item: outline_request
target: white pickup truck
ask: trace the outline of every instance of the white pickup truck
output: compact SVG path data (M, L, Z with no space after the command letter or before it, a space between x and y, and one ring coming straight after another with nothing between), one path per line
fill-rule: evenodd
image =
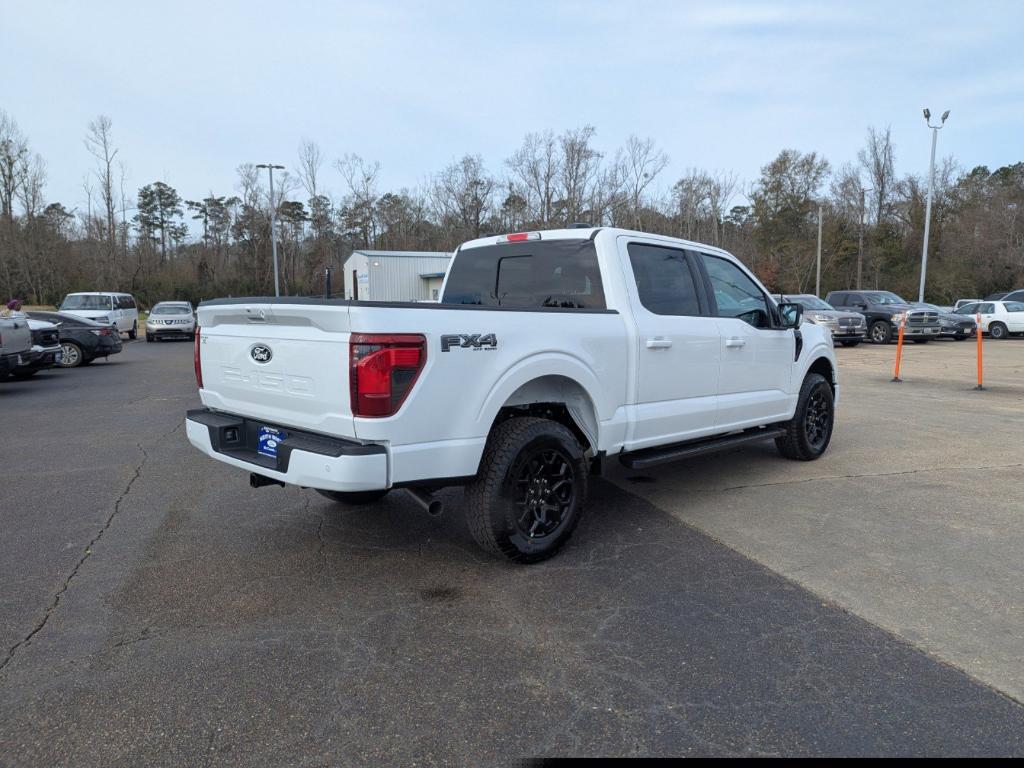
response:
M743 264L721 249L671 238L608 227L519 233L473 240L456 250L438 303L386 303L282 297L209 300L199 306L194 361L203 408L187 412L187 439L208 456L249 472L252 486L287 483L312 488L342 503L368 503L402 487L433 514L442 508L432 491L445 486L466 485L465 510L474 539L485 549L521 563L553 556L569 537L582 516L588 477L611 455L633 469L771 438L787 458L811 460L825 452L832 434L838 386L832 341L826 328L802 323L799 304L777 304Z

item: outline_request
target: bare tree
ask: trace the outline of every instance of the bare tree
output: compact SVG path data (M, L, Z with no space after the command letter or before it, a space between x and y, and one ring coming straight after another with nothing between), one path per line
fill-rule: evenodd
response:
M99 185L99 195L105 210L105 225L102 237L106 254L108 279L114 281L116 278L114 261L116 256L116 195L114 183L114 164L118 151L113 145L112 130L112 123L109 117L101 115L89 123L84 145L96 161L95 176Z
M550 130L543 133L531 133L527 134L520 148L506 162L519 192L525 198L538 226L547 226L553 218L557 179L560 171L559 146L554 135Z
M865 147L858 152L858 161L865 174L872 189L871 196L874 203L876 226L882 225L892 214L892 200L896 185L896 178L894 166L894 149L891 139L891 129L887 126L883 132L869 126Z
M572 224L582 219L585 211L600 169L601 154L591 146L591 141L597 130L593 126L588 125L578 129L565 131L559 138L559 146L561 150L561 158L558 164L560 187L565 224Z
M300 143L298 155L298 176L309 198L315 198L320 192L318 185L319 173L323 163L323 158L319 145L315 142L304 138Z
M435 177L431 192L432 202L441 221L461 232L464 236L474 238L482 236L484 222L492 212L493 200L496 184L493 178L487 173L480 156L467 155L442 171Z
M627 140L622 156L629 195L630 214L634 228L640 229L642 225L641 209L644 201L644 193L668 164L669 158L664 152L656 148L654 140L650 138L641 139L632 134Z

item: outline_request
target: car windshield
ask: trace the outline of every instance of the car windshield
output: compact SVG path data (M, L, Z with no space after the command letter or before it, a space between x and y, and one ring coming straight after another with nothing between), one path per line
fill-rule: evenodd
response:
M79 294L73 294L66 297L60 308L62 310L108 310L112 309L112 299L108 296Z
M886 305L893 304L906 304L907 302L896 294L889 292L875 292L871 293L865 294L870 302L874 304Z
M159 314L180 315L184 315L191 314L191 310L188 306L180 305L158 305L151 311L153 315Z

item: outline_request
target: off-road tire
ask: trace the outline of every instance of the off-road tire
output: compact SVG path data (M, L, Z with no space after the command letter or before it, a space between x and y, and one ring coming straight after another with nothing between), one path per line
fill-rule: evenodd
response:
M780 454L789 459L805 461L815 460L824 454L830 442L834 426L834 395L831 387L824 377L816 373L809 373L802 384L794 417L786 425L786 434L777 438L775 442ZM819 439L815 437L816 430L821 424L812 429L809 425L809 409L816 409L822 406L826 407L827 419L823 437Z
M335 502L355 506L362 506L372 504L383 498L389 491L388 489L352 492L343 492L317 489L317 493Z
M495 427L488 438L477 477L465 490L465 513L469 529L476 543L486 551L518 563L534 563L553 557L569 539L582 517L587 492L588 468L584 450L570 430L559 422L533 417L509 419ZM550 531L537 536L533 533L535 526L543 524L536 515L541 514L546 519L548 512L531 512L530 506L551 506L539 501L530 501L535 482L541 484L539 494L554 494L558 522ZM544 486L542 477L549 467L555 473L556 461L560 480ZM530 532L525 531L523 519L534 514Z
M883 320L873 322L870 328L869 335L872 342L878 344L887 344L892 340L893 332L891 324Z

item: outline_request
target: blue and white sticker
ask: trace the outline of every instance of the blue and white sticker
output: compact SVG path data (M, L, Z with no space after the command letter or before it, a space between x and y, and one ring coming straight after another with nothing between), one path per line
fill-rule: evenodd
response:
M258 454L271 458L276 458L278 454L278 448L280 444L285 439L285 435L283 431L275 428L264 426L259 427L257 449Z

